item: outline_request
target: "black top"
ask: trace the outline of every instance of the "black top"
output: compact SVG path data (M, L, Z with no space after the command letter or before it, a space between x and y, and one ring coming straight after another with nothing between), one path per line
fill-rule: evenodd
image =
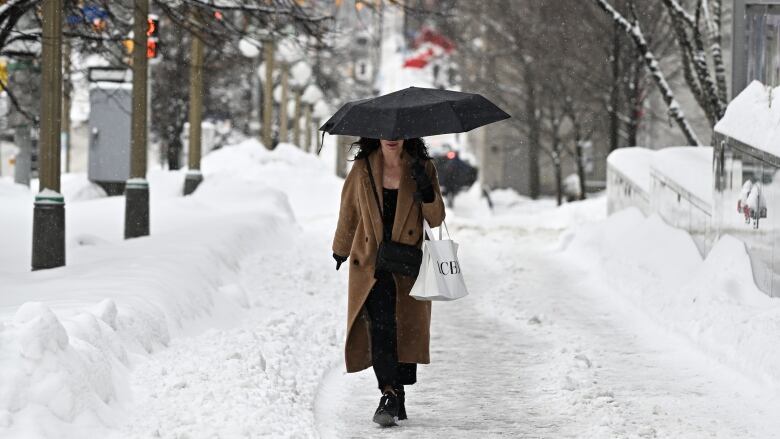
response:
M398 189L391 189L383 188L383 232L385 241L391 241L392 230L394 221L397 203Z

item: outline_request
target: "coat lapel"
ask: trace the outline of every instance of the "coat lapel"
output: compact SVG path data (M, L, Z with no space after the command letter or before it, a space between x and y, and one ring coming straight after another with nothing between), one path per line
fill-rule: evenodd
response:
M369 207L369 211L375 237L378 243L383 240L383 229L382 212L376 204L374 193L369 178L368 167L365 167L364 183L363 187ZM373 175L379 201L379 205L383 206L383 194L382 190L383 184L383 162L381 152L378 151L371 154L368 158L371 166L371 170Z
M396 210L392 228L392 240L400 243L405 223L414 205L414 194L416 186L411 174L411 158L403 151L401 173ZM382 211L377 208L369 179L368 170L366 166L363 186L369 205L369 210L375 238L379 242L383 241L383 226ZM381 152L377 151L371 154L368 159L371 165L371 170L374 178L380 205L383 206L383 158Z
M403 228L406 221L414 204L414 200L413 196L416 189L416 185L411 175L411 157L404 151L402 155L401 175L398 196L397 204L392 231L392 237L393 241L399 242L404 231Z

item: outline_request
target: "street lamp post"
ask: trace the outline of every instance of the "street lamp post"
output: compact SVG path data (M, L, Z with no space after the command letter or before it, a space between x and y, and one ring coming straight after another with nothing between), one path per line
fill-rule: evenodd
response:
M147 47L147 33L149 5L149 0L134 0L133 46L132 65L133 73L131 132L131 155L130 178L126 181L125 196L126 200L125 215L125 239L149 235L149 187L146 179L147 145L147 78L148 74Z
M201 136L203 88L203 79L202 75L204 52L203 43L199 36L193 33L192 38L192 50L190 74L190 101L189 124L189 142L188 171L185 178L184 195L188 195L194 192L203 179L202 173L200 169L201 153Z
M42 39L41 119L40 128L39 167L40 191L35 198L33 220L32 270L52 268L65 265L65 221L64 200L60 193L60 141L62 106L62 0L47 0L43 2Z
M279 121L280 125L279 130L279 142L288 142L288 113L289 75L289 67L286 63L282 62L280 66L281 74L281 95L279 104L280 108Z
M300 140L300 136L301 132L300 127L301 110L302 100L302 90L298 88L294 91L295 99L294 109L293 124L293 136L292 143L298 147L301 148Z
M262 141L266 148L272 149L272 126L273 104L273 81L274 59L274 43L271 37L264 38L263 45L265 69L264 100L262 121Z

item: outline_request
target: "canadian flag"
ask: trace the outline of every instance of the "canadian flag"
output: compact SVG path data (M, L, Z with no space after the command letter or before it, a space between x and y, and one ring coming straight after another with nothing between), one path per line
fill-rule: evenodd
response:
M404 61L404 68L416 68L421 69L427 66L431 59L438 56L449 55L454 51L455 46L452 41L428 28L424 28L414 42L415 54Z

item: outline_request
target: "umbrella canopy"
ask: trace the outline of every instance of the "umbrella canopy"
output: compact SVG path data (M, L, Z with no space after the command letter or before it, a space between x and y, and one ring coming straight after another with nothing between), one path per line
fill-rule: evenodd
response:
M463 132L511 117L487 99L477 94L426 88L412 87L375 98L350 102L341 107L320 129L330 134L393 140L414 138L442 134Z

